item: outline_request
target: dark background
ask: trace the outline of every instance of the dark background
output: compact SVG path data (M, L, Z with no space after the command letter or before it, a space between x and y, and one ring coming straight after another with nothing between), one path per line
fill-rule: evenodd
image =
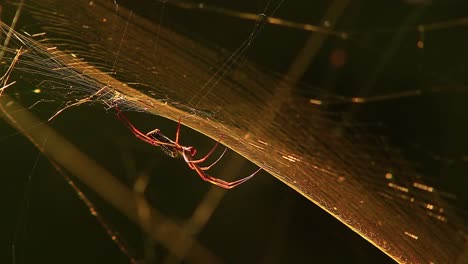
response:
M453 1L434 1L424 6L424 1L352 1L336 28L353 33L353 38L345 40L329 37L301 81L306 84L297 89L298 96L310 97L312 87L338 95L368 97L418 89L424 91L423 95L376 102L357 107L350 104L341 105L339 110L353 112L349 121L371 123L370 133L384 133L394 148L401 148L406 158L418 164L427 182L456 195L457 199L448 201L461 209L466 204L466 168L467 127L465 114L467 110L465 87L468 77L465 67L468 55L465 48L467 42L465 24L424 33L425 49L417 48L416 43L423 36L414 29L420 24L428 24L467 16L468 5ZM228 263L393 263L391 259L325 212L265 172L261 172L257 177L236 189L229 191L197 239L204 245ZM116 246L64 180L26 139L2 122L0 126L0 149L5 205L1 225L7 247L4 263L12 263L11 246L16 237L16 263L128 263L128 259ZM171 159L158 150L139 141L111 114L98 105L87 105L71 109L50 123L82 150L126 183L132 183L136 175L144 171L152 175L146 195L154 206L176 222L182 223L189 217L210 186L201 180L180 160ZM246 38L254 23L214 13L179 9L166 4L162 12L160 2L137 1L132 4L121 2L149 19L164 14L163 24L174 26L181 32L190 32L194 38L232 51ZM244 56L263 66L284 73L311 32L268 25ZM128 242L131 253L140 258L144 255L144 236L135 226L104 203L91 192L83 188L85 193L94 201L109 224ZM318 24L330 1L286 1L275 15L292 21ZM381 63L391 41L407 17L414 12L421 13L397 46L394 56L385 65L380 76L369 91L362 91L369 77ZM143 132L158 127L169 136L175 132L175 123L157 117L129 112L129 117ZM260 13L268 1L204 1L208 3L247 12ZM203 154L214 142L185 128L182 132L182 142L194 145ZM154 249L156 263L162 262L169 252L156 243ZM230 153L212 172L214 176L222 173L224 163L240 157ZM332 58L335 53L345 54L345 64L339 67L332 67ZM56 106L46 105L37 113L46 119ZM239 178L256 169L254 165L239 169Z

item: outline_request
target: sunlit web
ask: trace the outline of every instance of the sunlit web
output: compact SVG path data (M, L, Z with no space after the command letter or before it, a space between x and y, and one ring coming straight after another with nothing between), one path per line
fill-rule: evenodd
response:
M187 5L178 1L159 2L151 8L157 8L158 17L145 19L113 1L80 1L64 6L51 1L35 1L34 5L24 7L23 13L35 19L19 25L6 50L6 60L13 58L19 46L28 51L21 55L12 76L31 84L45 103L51 100L59 103L59 109L81 107L82 103L101 102L107 110L116 105L128 111L144 112L176 120L182 116L185 125L215 139L222 135L224 144L262 168L335 217L397 261L404 262L454 262L464 250L464 226L446 200L457 199L456 195L444 192L431 183L433 179L424 174L427 170L412 162L395 146L402 142L391 142L372 134L374 129L381 131L376 121L359 120L361 110L352 103L378 102L377 107L371 105L368 111L390 104L396 99L406 100L427 93L434 96L444 91L464 95L464 89L457 86L460 74L446 77L439 63L426 62L421 52L432 53L428 46L438 40L430 41L434 31L464 30L466 18L453 17L425 23L423 12L418 8L401 17L399 25L381 25L376 29L362 26L357 21L351 29L339 20L350 11L347 5L322 5L321 19L310 24L300 22L288 24L286 19L275 20L287 3L269 1L253 12L229 12L229 8L217 9L213 6ZM188 30L183 26L173 28L171 12L180 12L181 6L190 14L206 10L219 15L246 19L246 25L229 52L217 52L184 35ZM255 45L269 46L262 34L272 33L276 42L280 39L271 23L317 33L304 41L291 66L286 69L287 76L273 74L246 60ZM331 67L341 68L367 48L376 53L365 58L377 60L373 69L351 97L347 91L328 91L324 88L342 87L334 83L341 78L325 71L319 89L298 85L309 67L316 71L322 56L328 55ZM394 91L383 82L391 61L406 49L415 49L410 58L423 72L435 70L441 73L437 81L423 74L425 88L401 85ZM189 250L192 241L171 253L182 259ZM435 159L462 162L462 158L427 155ZM203 227L189 222L185 227L197 234ZM9 87L12 92L20 95L29 92ZM211 213L217 205L211 198L208 208ZM3 37L8 34L9 28L3 24ZM461 66L463 62L458 61L448 65ZM55 109L48 112L48 118L56 113ZM405 47L402 43L412 43L411 48ZM49 12L52 6L57 13ZM374 93L376 87L383 91ZM404 107L405 101L397 101Z

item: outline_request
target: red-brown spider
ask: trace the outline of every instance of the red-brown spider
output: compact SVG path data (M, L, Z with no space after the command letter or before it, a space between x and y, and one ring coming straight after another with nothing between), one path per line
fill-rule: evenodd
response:
M219 144L219 139L214 146L203 158L195 160L193 159L197 151L193 146L184 146L179 144L179 139L181 120L179 119L177 128L175 141L168 138L157 129L151 131L145 134L140 131L136 128L133 125L123 113L117 107L117 116L131 131L136 137L143 141L152 145L160 147L167 155L174 158L181 155L190 169L195 170L197 173L203 180L226 189L231 189L245 182L251 178L261 170L260 168L248 176L244 178L235 181L229 182L213 177L204 172L208 170L220 160L226 152L227 147L223 152L218 158L218 159L208 166L204 167L200 167L199 164L205 161L212 154Z

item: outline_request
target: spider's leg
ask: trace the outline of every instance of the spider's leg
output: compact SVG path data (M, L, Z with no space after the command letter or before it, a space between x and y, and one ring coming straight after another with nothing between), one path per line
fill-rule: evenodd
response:
M193 160L187 161L186 159L186 162L194 164L202 163L202 162L206 161L207 158L212 154L219 144L220 140L221 142L221 137L212 148L203 158L197 160ZM226 149L221 156L222 157L226 151ZM215 163L220 159L219 157L217 161L215 161Z
M179 144L179 137L180 131L181 121L181 117L179 117L178 124L176 132L175 143L178 147Z
M200 170L204 171L208 170L218 162L223 157L227 150L227 149L226 147L222 154L218 157L218 159L208 166L203 167L199 167Z
M159 142L156 140L155 140L144 134L136 128L133 125L119 109L117 116L131 131L135 136L141 140L146 142L150 144L155 146L159 146Z
M194 164L200 163L206 160L212 153L217 146L217 143L204 158L197 160L193 161L190 156L185 153L184 151L183 156L183 157L188 166L193 170L195 170L194 166L197 166ZM208 166L202 167L197 167L201 170L204 171L208 170L218 162L223 157L227 150L227 147L226 147L223 152L213 163Z
M160 133L160 130L158 129L154 129L154 130L147 132L145 135L152 138L153 139L151 136L151 135Z
M174 146L174 144L159 141L159 140L154 139L143 133L135 127L133 125L128 119L120 110L121 109L117 109L117 116L131 131L137 138L147 143L155 146L166 145L170 146Z
M262 168L260 168L248 176L241 179L235 181L229 182L216 178L213 177L205 173L201 169L201 168L196 165L192 164L192 165L194 169L197 173L203 180L223 188L227 189L231 189L245 182L250 179L258 173Z
M185 153L187 152L182 152L182 157L183 155L184 160L189 167L190 169L195 170L194 166L196 165L192 164L190 158L192 158Z

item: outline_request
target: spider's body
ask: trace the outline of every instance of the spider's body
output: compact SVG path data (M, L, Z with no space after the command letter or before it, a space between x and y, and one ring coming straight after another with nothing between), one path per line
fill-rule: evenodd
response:
M157 141L170 144L171 145L160 145L160 147L166 155L171 156L169 157L175 158L181 155L180 151L176 146L175 142L167 137L161 133L159 129L156 129L146 134L148 136Z
M136 128L132 124L121 111L117 107L117 116L132 132L136 137L143 141L152 145L160 147L167 155L173 158L180 156L182 156L189 168L196 171L201 178L206 181L226 189L230 189L248 180L261 170L260 168L249 176L236 181L230 182L215 178L205 173L208 170L219 161L226 152L227 147L217 160L210 165L205 167L200 167L199 164L207 160L210 155L214 152L219 143L219 140L214 146L203 158L196 160L193 158L196 154L196 149L192 146L184 146L179 144L180 124L180 118L177 129L175 142L167 137L158 129L153 130L145 134L140 131Z

